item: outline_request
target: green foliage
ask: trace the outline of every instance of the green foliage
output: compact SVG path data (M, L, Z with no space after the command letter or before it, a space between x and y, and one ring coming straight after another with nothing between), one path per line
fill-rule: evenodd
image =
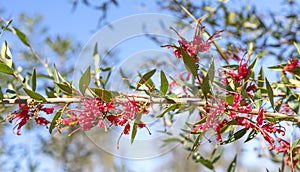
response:
M167 79L165 73L161 70L160 74L161 76L160 75L161 81L160 92L165 95L167 93L169 86L168 80Z
M46 102L46 101L45 97L38 93L28 89L24 88L23 87L24 90L27 94L29 96L35 100L40 101Z
M136 89L140 88L142 85L146 83L146 85L150 83L149 79L155 74L156 70L157 69L154 69L148 72L142 76L141 77L141 78L137 84Z
M84 96L86 89L87 89L89 84L90 84L91 78L91 68L90 65L82 75L79 81L79 87L80 91Z
M183 59L183 61L187 70L192 73L192 75L196 76L198 73L198 69L194 59L192 58L194 57L189 56L185 50L181 48L182 55Z

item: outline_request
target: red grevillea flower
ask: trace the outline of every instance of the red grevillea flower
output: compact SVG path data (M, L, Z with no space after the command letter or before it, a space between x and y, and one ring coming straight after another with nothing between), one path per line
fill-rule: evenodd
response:
M232 109L234 110L237 110L239 107L242 100L242 96L240 94L236 94L235 93L234 98L232 105Z
M174 49L174 53L177 58L182 58L182 55L181 48L185 51L192 57L194 57L197 53L201 52L205 52L209 50L210 46L210 45L215 37L219 36L222 31L218 31L216 32L210 37L205 41L203 41L202 34L203 29L204 31L204 27L200 27L200 21L202 20L199 20L199 22L197 24L194 37L192 41L188 41L172 27L170 29L174 31L178 36L180 39L178 40L179 46L171 45L167 45L161 46L167 48L172 48Z
M257 124L259 125L263 125L262 124L264 117L264 111L266 111L262 108L260 108L258 114L257 118L256 121L257 119Z
M244 79L249 75L251 70L250 69L248 66L248 60L245 61L244 58L240 61L239 65L237 73L236 73L232 70L230 70L226 71L226 74L230 76L233 80L234 83L237 83Z
M20 122L15 126L16 130L16 134L19 135L21 134L21 129L27 122L33 118L34 118L36 123L40 125L47 125L50 123L47 119L43 117L38 114L39 110L46 112L48 114L53 113L54 108L53 107L43 108L33 105L30 107L27 105L23 104L19 104L19 111L13 113L16 114L10 121L11 122L14 120L16 120Z
M290 59L289 62L283 69L284 72L289 71L293 69L298 67L299 66L298 61L298 59Z

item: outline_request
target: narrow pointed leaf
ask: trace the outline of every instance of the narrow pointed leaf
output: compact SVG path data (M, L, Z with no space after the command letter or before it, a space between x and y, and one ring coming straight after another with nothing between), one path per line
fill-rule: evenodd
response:
M46 100L43 96L38 93L28 89L24 88L23 87L24 91L28 94L26 95L30 96L32 99L45 102Z
M198 73L198 69L196 63L195 65L195 60L193 58L187 54L187 52L181 48L182 55L185 66L188 71L192 73L192 75L196 76Z
M154 69L148 72L142 76L141 77L141 78L138 83L136 89L137 89L145 83L155 74L156 70L157 69Z
M14 72L13 71L10 67L5 64L0 62L0 73L5 73L6 74L13 75Z
M32 91L36 91L36 69L34 68L31 76L32 90Z
M259 56L256 56L255 58L249 66L250 70L251 69L255 68L257 61L257 60Z
M213 163L210 161L201 156L200 159L197 160L203 165L212 170L214 169Z
M271 104L273 109L274 109L274 95L273 90L268 80L266 79L268 78L265 78L266 84L267 93Z
M2 88L0 86L0 99L3 99L4 97L2 92Z
M27 36L22 32L18 29L16 28L13 29L16 31L16 34L19 38L26 46L30 47L30 46Z
M264 72L263 67L261 67L258 78L258 87L263 87L264 85Z
M1 52L1 56L3 60L4 63L11 68L12 66L12 55L10 51L9 47L6 41L4 41L2 45Z
M235 172L236 166L237 156L236 154L228 169L227 172Z
M131 145L133 143L137 133L138 125L140 123L142 115L142 113L139 113L139 114L135 121L134 122L133 129L132 127L131 140Z
M65 109L68 105L67 103L66 105L57 111L51 122L49 129L50 134L51 134L54 128L55 128L58 121L58 119L60 119L61 118L63 113Z
M160 118L164 116L167 112L177 109L182 106L179 104L174 104L172 105L167 108L161 113L155 116L156 118Z
M164 94L164 96L167 92L169 87L169 84L165 74L161 69L161 74L160 72L161 76L160 75L161 79L161 83L160 92Z
M56 83L56 84L62 92L69 96L73 95L72 94L72 90L73 92L72 86L66 83Z
M245 143L251 140L256 137L259 132L257 130L253 129L252 130L249 134L246 140L244 141Z
M241 138L246 134L247 130L248 129L244 128L238 131L232 135L226 140L220 143L221 145L230 143L235 141Z
M91 75L91 70L90 65L86 70L81 77L79 81L79 88L81 93L84 94L85 94L86 88L87 90L89 83L90 85Z

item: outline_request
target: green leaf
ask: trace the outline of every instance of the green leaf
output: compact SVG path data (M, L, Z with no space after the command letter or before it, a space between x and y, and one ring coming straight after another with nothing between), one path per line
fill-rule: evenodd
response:
M263 67L261 67L258 78L258 87L263 87L264 85L264 72Z
M207 96L210 92L211 94L210 87L210 81L208 75L204 78L204 79L201 85L202 91L206 99L207 99Z
M255 103L257 107L260 107L262 104L262 93L260 89L259 89L255 92L254 97L256 101L255 102Z
M131 144L133 144L135 138L137 133L138 123L134 123L133 128L132 126L131 140Z
M137 133L138 125L140 123L142 115L142 113L139 113L139 114L135 121L132 129L131 138L131 145L133 143Z
M235 141L239 139L245 135L247 131L247 130L248 129L244 128L238 131L232 135L226 140L220 143L221 145L230 143Z
M287 64L281 64L277 65L268 67L270 69L278 70L282 70Z
M203 165L212 170L214 169L213 163L210 161L206 159L203 159L205 158L201 156L199 159L196 160L199 162Z
M16 98L17 95L15 91L10 89L7 89L6 92L6 94L9 99L12 99Z
M16 32L16 34L19 38L26 46L31 47L28 40L27 36L22 32L18 29L14 27L14 29Z
M56 84L62 92L69 96L73 95L72 94L72 92L73 90L71 85L65 82L61 83L56 83Z
M28 94L26 95L30 96L32 99L45 102L46 100L43 96L38 93L35 92L31 90L24 88L23 87L24 91Z
M0 37L1 37L3 32L6 30L8 30L8 28L11 24L13 20L11 20L13 19L9 20L7 24L4 26L2 24L2 31L0 31Z
M32 87L32 91L36 91L36 70L34 67L33 70L31 77Z
M55 83L60 83L60 80L58 72L56 68L56 66L54 63L54 69L53 78ZM57 94L59 93L59 88L56 84L55 87L55 89L54 89Z
M257 60L259 56L256 56L255 58L249 66L250 69L252 69L256 66Z
M235 172L236 167L237 163L236 165L237 158L237 155L236 154L228 169L227 172Z
M55 95L54 88L48 87L44 89L46 90L45 91L48 98L55 98L56 96Z
M2 92L2 88L0 86L0 98L1 100L4 99L3 93Z
M160 72L161 76L161 81L160 92L165 95L167 93L169 86L168 80L167 79L165 74L161 69L161 74Z
M66 105L57 111L51 122L49 129L50 134L51 134L56 125L58 121L58 119L60 119L61 118L63 113L65 109L68 105L67 103Z
M268 96L273 109L274 109L274 95L273 90L268 80L266 79L268 78L265 78L266 82L266 87Z
M4 41L2 45L1 52L1 56L3 60L4 63L11 68L12 66L12 55L10 51L9 47L6 41Z
M155 116L155 118L160 118L164 116L167 112L177 109L181 107L181 104L174 104L172 105L167 108L161 113Z
M3 73L7 74L12 75L14 74L13 70L8 66L5 64L0 62L0 72Z
M300 55L300 49L296 42L293 42L293 43L296 48L299 55Z
M154 69L148 72L142 76L141 77L141 78L136 87L136 89L137 89L145 83L153 76L156 71L156 69Z
M185 66L188 71L192 73L192 75L196 76L198 73L198 69L194 59L190 56L188 55L186 51L181 48L182 55Z
M89 83L90 85L91 75L91 67L89 66L86 70L81 77L79 81L79 88L81 93L84 94L85 94L86 88L87 90Z
M100 88L91 88L91 89L101 101L109 102L113 100L111 99L113 98L120 95L118 92L111 91Z
M202 91L205 97L207 98L207 96L210 92L211 94L210 82L213 82L215 73L214 73L215 71L214 62L212 59L212 62L208 71L201 85Z
M259 132L257 130L253 129L252 130L249 134L247 138L244 142L245 143L251 140L256 137L256 136Z

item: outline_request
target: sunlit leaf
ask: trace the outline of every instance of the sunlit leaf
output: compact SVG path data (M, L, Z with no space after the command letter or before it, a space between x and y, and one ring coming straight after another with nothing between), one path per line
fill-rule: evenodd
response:
M45 97L44 97L38 93L28 89L24 88L23 87L24 91L28 94L26 95L30 96L32 99L45 102L46 101Z
M3 60L4 63L11 68L12 66L12 55L10 51L9 47L6 41L4 41L2 45L1 52L1 56Z
M141 78L138 83L136 87L136 89L137 89L145 83L155 74L156 70L157 69L154 69L148 72L142 76L141 77Z
M161 73L159 74L161 74L160 78L161 76L161 81L160 92L164 94L166 94L168 90L169 86L168 80L167 79L165 74L161 69Z
M79 81L79 88L81 93L84 94L85 94L86 88L87 90L89 83L90 85L91 77L91 67L89 66L86 70L81 77Z
M6 74L13 75L14 72L13 71L10 67L5 64L0 62L0 73L5 73Z
M16 32L16 34L19 38L26 46L30 47L30 46L27 36L22 32L18 29L14 27L14 29Z
M300 55L300 49L296 42L294 42L294 46L295 46L299 55Z
M12 99L16 98L17 95L15 91L10 89L8 89L7 88L6 93L7 98Z
M255 58L249 66L250 70L251 69L255 68L257 61L257 60L259 56L256 56Z

